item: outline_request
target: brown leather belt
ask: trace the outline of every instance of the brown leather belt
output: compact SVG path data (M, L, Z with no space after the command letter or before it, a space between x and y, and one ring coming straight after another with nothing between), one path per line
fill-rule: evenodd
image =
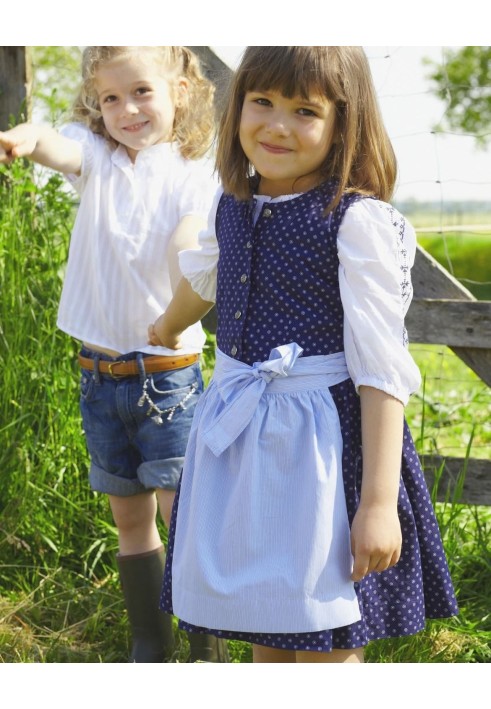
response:
M143 361L145 372L150 373L165 371L186 367L198 361L200 355L196 354L188 355L164 356L153 356L145 357ZM139 375L140 372L137 360L121 361L108 361L100 359L98 362L98 369L101 374L106 374L114 378ZM88 370L95 370L94 359L85 357L79 355L78 360L81 367Z

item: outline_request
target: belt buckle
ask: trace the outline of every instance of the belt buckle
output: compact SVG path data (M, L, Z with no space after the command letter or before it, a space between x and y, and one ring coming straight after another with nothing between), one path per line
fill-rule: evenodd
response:
M126 376L127 375L114 373L112 370L113 367L119 364L124 364L124 362L120 360L113 362L107 362L108 372L110 376L114 379L122 378Z

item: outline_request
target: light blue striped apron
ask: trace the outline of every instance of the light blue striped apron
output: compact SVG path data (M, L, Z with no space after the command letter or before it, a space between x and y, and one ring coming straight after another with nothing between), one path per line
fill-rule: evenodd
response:
M187 622L209 628L240 631L290 633L315 631L348 625L361 619L351 575L352 563L349 528L342 477L342 441L338 413L328 388L349 378L344 354L301 358L302 350L295 342L273 349L268 360L251 366L234 360L217 349L216 366L212 381L197 406L183 469L172 568L174 614Z

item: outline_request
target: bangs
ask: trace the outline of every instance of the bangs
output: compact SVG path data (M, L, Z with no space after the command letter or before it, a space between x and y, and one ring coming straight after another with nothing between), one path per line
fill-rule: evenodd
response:
M304 100L327 99L335 108L335 120L333 140L320 168L323 179L333 178L338 181L337 193L325 210L331 211L337 206L344 192L353 191L388 201L392 194L397 174L397 165L394 152L381 115L367 57L361 46L274 46L270 47L248 46L230 85L228 102L221 118L216 159L216 169L225 191L240 200L249 200L251 195L251 175L255 173L240 142L240 128L245 96L247 92L277 92L287 99L298 97Z
M241 89L243 94L250 91L277 91L287 98L298 96L307 99L313 94L320 94L326 96L328 100L333 101L343 100L344 94L339 80L338 63L332 47L273 47L249 47L244 54L242 69L243 82Z

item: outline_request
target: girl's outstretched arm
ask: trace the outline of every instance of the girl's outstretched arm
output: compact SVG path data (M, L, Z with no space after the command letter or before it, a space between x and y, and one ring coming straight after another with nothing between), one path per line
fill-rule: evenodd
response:
M80 174L82 163L82 149L78 142L65 137L49 126L24 123L4 132L0 132L0 163L9 163L15 159L24 157L57 171L67 174Z
M363 464L363 473L360 504L354 518L351 533L351 543L354 560L352 580L358 581L371 571L382 571L397 563L400 557L402 538L397 506L400 477L403 433L403 415L404 407L401 401L378 389L361 385L359 391L361 402Z
M185 329L199 320L213 307L214 303L203 300L192 288L189 282L183 277L179 282L172 300L164 313L148 328L149 344L166 346L171 349L177 349L181 348L180 335Z

